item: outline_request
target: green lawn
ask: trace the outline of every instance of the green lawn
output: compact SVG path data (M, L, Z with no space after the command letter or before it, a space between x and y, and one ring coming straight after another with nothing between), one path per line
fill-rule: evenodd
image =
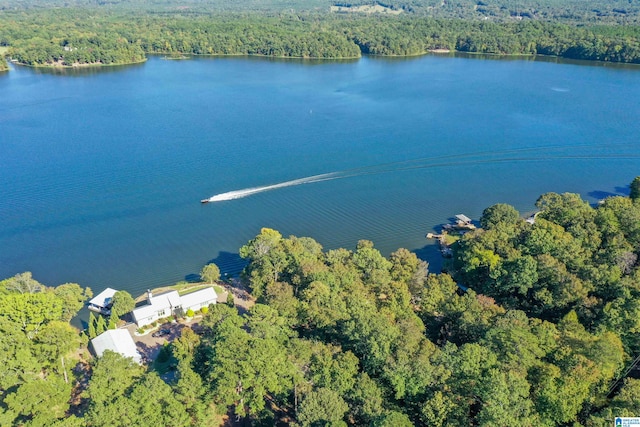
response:
M457 235L447 234L445 238L445 240L446 244L450 246L455 243L460 239L460 235Z
M209 287L213 287L217 295L219 295L226 292L222 286L216 284L196 283L180 282L174 285L152 289L152 293L155 295L163 293L172 290L176 290L181 296ZM142 301L146 299L146 293L136 298L136 302Z
M211 287L213 285L207 284L198 284L196 285L191 285L188 287L181 287L180 289L176 289L179 293L181 296L198 291L207 287Z
M187 288L183 287L177 290L181 296L203 289L209 287L213 287L216 293L216 294L220 295L222 293L226 292L224 288L222 286L214 284L213 285L209 284L202 284L198 285L192 285L188 287Z

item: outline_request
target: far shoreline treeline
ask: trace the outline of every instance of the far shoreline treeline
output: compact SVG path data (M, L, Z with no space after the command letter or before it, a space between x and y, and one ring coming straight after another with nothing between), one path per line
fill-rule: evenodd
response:
M46 9L32 11L4 12L0 19L0 45L6 48L8 56L18 63L29 66L72 67L95 65L119 65L143 62L148 54L179 55L209 55L226 56L249 55L283 58L326 59L352 59L367 55L392 56L417 56L433 51L443 51L505 55L541 55L572 59L640 64L640 28L636 26L608 25L592 25L576 26L571 24L526 20L511 22L492 22L449 18L439 19L411 15L399 16L366 16L295 12L275 14L245 13L213 13L197 15L167 14L109 12L85 9ZM6 69L6 62L1 60L0 69Z

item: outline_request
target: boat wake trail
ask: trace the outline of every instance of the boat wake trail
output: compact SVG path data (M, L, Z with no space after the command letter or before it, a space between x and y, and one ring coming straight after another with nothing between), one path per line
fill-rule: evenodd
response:
M640 158L640 155L626 151L618 153L612 152L604 153L593 153L584 150L591 148L599 148L586 145L577 145L569 146L555 145L553 146L525 147L495 151L482 151L467 153L418 158L366 166L306 177L270 185L249 188L222 193L200 201L204 203L210 203L237 199L272 190L305 184L315 183L323 181L389 173L421 169L454 167L511 162L545 162L557 160L591 160L614 159L631 159ZM630 144L608 144L608 150L614 145L618 148L630 148ZM581 151L574 153L576 149Z
M337 172L329 173L311 176L297 179L275 184L236 190L218 194L206 199L202 200L202 203L209 203L232 200L242 198L256 194L276 189L287 187L336 179L341 177L341 173Z

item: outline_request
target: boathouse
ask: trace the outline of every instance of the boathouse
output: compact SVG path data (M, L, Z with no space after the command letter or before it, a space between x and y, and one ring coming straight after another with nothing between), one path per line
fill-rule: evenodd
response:
M459 214L455 215L455 217L458 222L464 225L469 225L473 222L472 221L470 218L463 214Z
M88 309L97 312L106 316L110 316L110 311L112 304L112 299L115 294L117 290L111 288L107 288L100 293L88 302Z

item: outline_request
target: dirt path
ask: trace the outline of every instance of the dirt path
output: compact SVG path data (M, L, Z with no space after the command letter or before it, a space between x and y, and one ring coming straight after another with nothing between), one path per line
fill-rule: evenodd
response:
M232 278L230 281L231 285L226 288L233 293L235 306L237 307L240 314L246 313L249 309L255 305L255 298L253 298L249 292L248 288L244 285L240 279Z

